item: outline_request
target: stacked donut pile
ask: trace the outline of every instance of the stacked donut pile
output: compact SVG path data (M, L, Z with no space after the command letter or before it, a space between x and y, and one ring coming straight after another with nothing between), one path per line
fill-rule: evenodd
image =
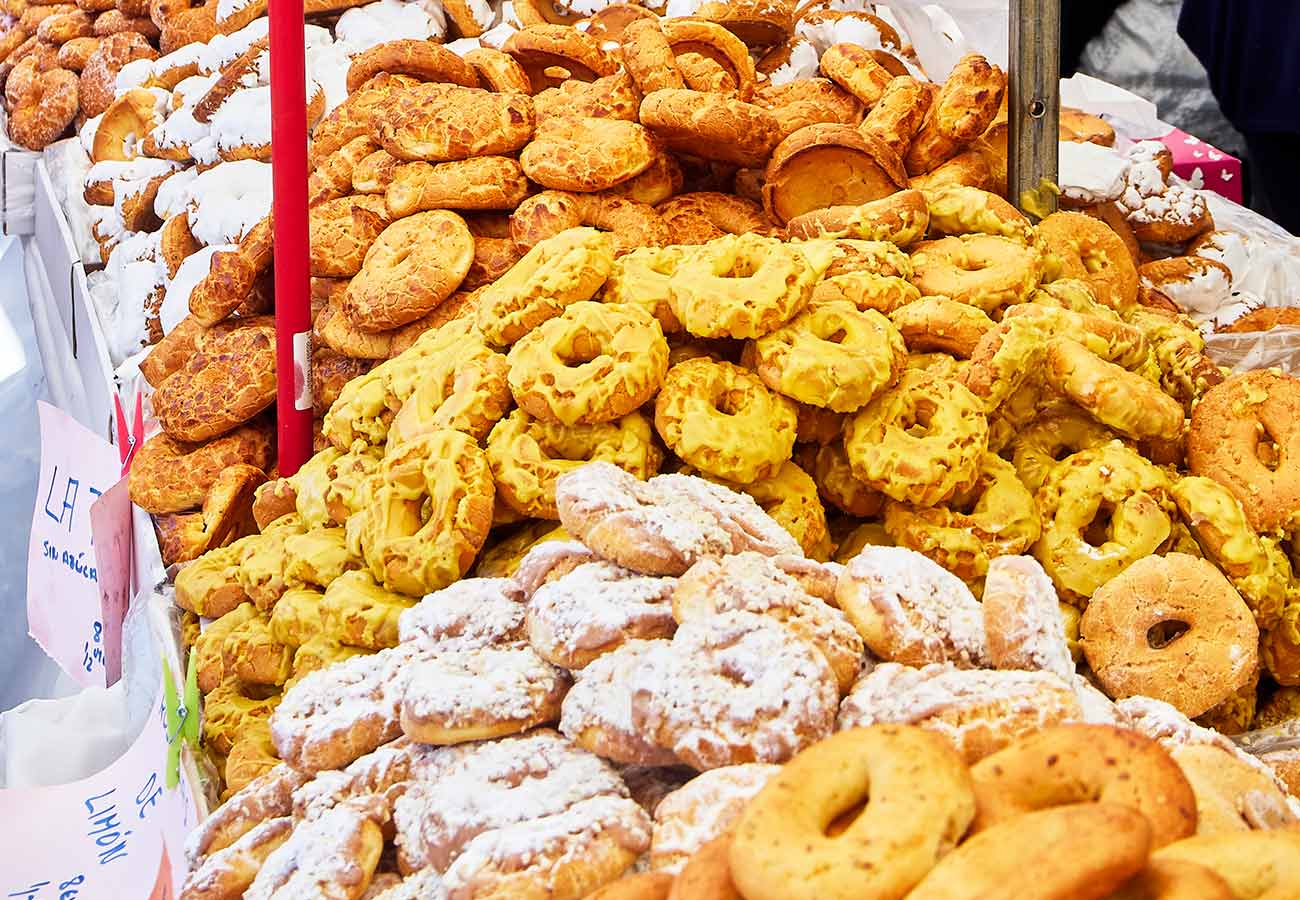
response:
M814 561L754 500L697 477L663 474L644 481L599 461L560 477L555 499L561 523L577 540L544 543L526 553L511 578L465 578L392 615L395 645L298 677L275 710L228 712L266 718L273 757L191 836L185 898L286 898L310 889L332 898L587 896L608 884L612 896L777 898L812 889L810 896L985 896L974 889L1024 870L1025 855L1076 851L1057 862L1048 898L1106 897L1132 878L1214 885L1268 872L1296 848L1297 801L1271 766L1159 700L1120 692L1114 703L1076 671L1051 581L1032 557L1004 556L991 562L981 603L958 578L910 549L871 546L844 565ZM1168 576L1224 580L1205 562L1171 556L1150 563ZM283 615L287 595L272 611L273 639L310 628L308 607ZM252 643L217 665L242 672L255 663ZM350 618L322 603L318 621L333 629ZM1188 656L1206 660L1217 651L1198 646ZM635 866L651 874L616 881Z
M156 59L160 31L151 18L148 0L83 0L77 4L44 1L30 4L25 0L12 0L4 4L4 25L0 35L0 85L4 86L9 136L19 146L38 151L104 111L114 96L114 80L119 70L136 59Z

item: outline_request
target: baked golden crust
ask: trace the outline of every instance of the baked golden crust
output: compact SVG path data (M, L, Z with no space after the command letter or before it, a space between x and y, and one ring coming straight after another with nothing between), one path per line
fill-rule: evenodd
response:
M847 125L813 124L794 132L776 147L767 166L763 190L764 206L769 215L783 224L809 210L838 205L858 205L886 197L906 185L906 175L896 154L874 137Z
M268 323L245 326L208 341L179 368L162 382L153 396L154 411L167 434L179 440L195 442L222 435L256 416L274 402L276 391L274 326Z
M765 164L779 138L780 130L776 117L766 109L720 94L697 91L664 89L648 94L642 102L640 112L641 122L673 150L744 167L756 167Z
M476 89L480 83L474 68L465 60L443 46L426 40L400 39L382 43L358 54L353 58L347 74L347 91L352 93L380 72L412 76L422 81L450 83Z
M509 93L498 93L446 83L426 83L409 88L400 95L401 104L388 106L379 118L377 133L380 145L395 157L405 160L446 161L485 155L506 154L519 150L530 140L534 127L534 107L530 97Z
M658 149L647 130L637 123L613 118L575 117L550 117L541 122L532 140L520 154L520 163L529 178L548 189L589 192L608 189L645 171L655 159ZM601 147L600 153L591 153L591 147Z

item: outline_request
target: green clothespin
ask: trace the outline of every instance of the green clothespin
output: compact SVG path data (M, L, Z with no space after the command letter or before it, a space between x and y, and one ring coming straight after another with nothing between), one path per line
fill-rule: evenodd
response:
M190 653L182 696L178 696L174 680L169 666L163 662L164 705L168 747L166 785L170 790L178 786L181 746L185 741L197 747L199 739L199 711L200 697L197 685L197 656Z

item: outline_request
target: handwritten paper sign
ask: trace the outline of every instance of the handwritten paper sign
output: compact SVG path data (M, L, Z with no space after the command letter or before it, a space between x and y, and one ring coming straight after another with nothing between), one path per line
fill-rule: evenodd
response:
M122 668L122 627L132 595L133 531L127 478L122 478L91 505L90 517L103 628L106 683L109 687L120 679Z
M68 675L84 686L106 686L106 641L95 551L92 542L91 505L120 480L121 464L117 448L53 406L38 403L41 434L41 470L31 528L28 563L27 598L28 630L34 639Z
M0 834L4 842L4 863L0 868L0 897L28 900L103 900L107 898L172 900L184 878L183 840L198 821L190 786L183 772L178 786L168 789L165 784L168 740L161 696L141 733L129 749L110 766L89 778L63 785L0 790Z

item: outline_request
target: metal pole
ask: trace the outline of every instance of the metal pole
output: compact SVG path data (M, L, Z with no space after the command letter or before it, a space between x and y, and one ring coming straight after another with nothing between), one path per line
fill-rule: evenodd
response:
M278 461L281 476L293 475L312 453L312 393L310 381L310 276L308 252L306 82L304 35L304 13L302 0L269 0L269 45L271 72L275 314L276 318Z
M1057 194L1043 182L1056 183L1058 176L1060 41L1060 0L1010 0L1008 131L1008 198L1024 211L1041 217L1057 210Z

